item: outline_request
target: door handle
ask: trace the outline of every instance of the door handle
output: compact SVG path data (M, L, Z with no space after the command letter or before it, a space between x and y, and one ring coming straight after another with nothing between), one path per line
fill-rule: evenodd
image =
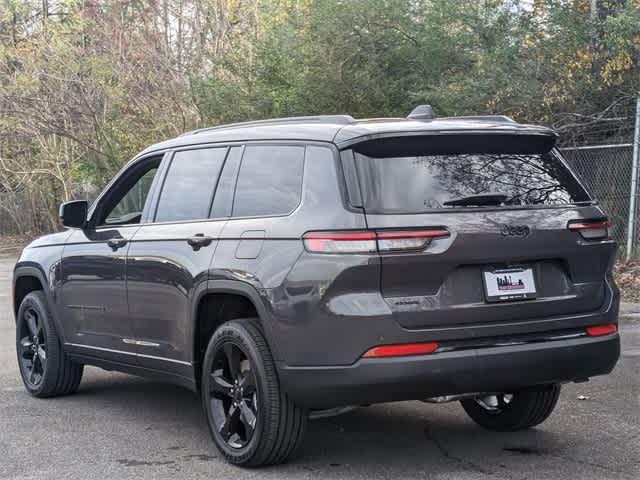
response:
M195 235L187 239L187 243L192 247L194 251L198 251L201 248L210 245L213 239L212 237L205 236L201 233Z
M107 245L114 251L119 250L117 249L121 248L126 245L127 241L127 239L121 238L113 238L107 241Z

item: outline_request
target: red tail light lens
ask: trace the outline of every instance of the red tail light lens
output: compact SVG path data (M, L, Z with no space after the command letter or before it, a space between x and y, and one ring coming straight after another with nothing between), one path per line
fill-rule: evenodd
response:
M303 237L305 248L309 251L316 253L365 253L399 251L421 250L427 247L434 238L447 238L450 234L448 230L441 228L437 229L415 230L402 231L398 230L389 230L373 231L369 230L357 231L313 232L306 233Z
M372 253L376 252L376 236L374 231L342 231L340 232L309 232L303 236L303 240L306 250L317 253Z
M602 220L590 221L591 220L581 221L583 220L569 222L568 226L569 230L579 232L584 239L591 240L609 238L609 233L610 223L607 219Z
M410 356L432 354L438 349L438 344L434 342L429 343L401 344L390 345L386 345L375 347L367 351L363 356L366 358L378 358L391 357Z
M588 327L586 329L587 334L592 337L608 335L612 334L617 332L617 325L613 324L606 324L608 325L603 325Z

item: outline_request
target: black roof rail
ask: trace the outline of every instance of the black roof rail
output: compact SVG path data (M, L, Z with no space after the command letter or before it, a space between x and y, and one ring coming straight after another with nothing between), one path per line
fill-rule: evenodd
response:
M297 123L329 123L345 125L356 121L351 115L318 115L316 116L307 116L289 117L242 122L221 125L217 126L201 128L181 134L180 136L192 135L206 132L232 128L259 126L284 124Z
M438 117L439 120L462 120L490 121L500 123L518 123L510 117L505 115L478 115L476 116L458 116L442 117Z

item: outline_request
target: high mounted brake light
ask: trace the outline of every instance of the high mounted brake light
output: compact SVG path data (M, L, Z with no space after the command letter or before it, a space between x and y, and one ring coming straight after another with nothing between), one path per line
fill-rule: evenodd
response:
M439 228L435 229L415 230L387 230L373 231L369 230L357 231L309 232L302 237L306 249L311 252L318 253L357 253L392 252L422 250L428 246L433 239L449 237L450 233L447 229Z
M606 219L602 219L600 220L578 220L569 222L568 227L569 230L579 232L584 239L589 240L594 240L608 238L609 234L610 222Z

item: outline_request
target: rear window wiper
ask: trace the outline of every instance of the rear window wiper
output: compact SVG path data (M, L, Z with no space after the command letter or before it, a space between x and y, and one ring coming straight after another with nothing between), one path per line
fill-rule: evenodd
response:
M475 206L498 205L502 204L511 196L501 193L487 193L483 194L477 194L453 199L443 202L443 206Z

